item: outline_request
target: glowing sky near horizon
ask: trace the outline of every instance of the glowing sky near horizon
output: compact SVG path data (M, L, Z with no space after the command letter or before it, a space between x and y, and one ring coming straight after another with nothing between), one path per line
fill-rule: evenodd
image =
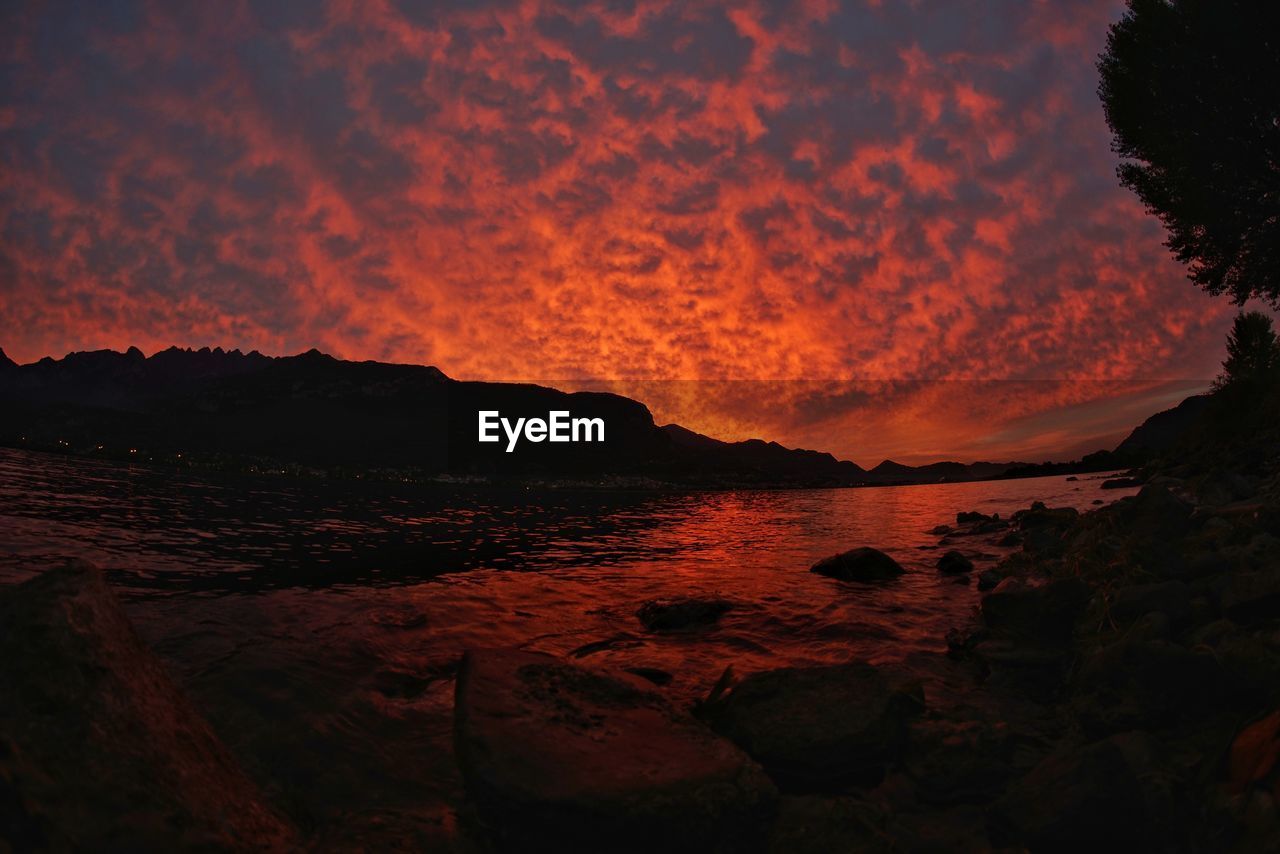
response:
M19 362L79 349L218 345L281 354L316 347L342 357L435 364L454 378L539 380L568 387L611 387L641 395L659 417L730 439L758 435L859 460L1049 456L1096 447L1215 375L1234 306L1196 291L1162 246L1163 230L1117 182L1093 66L1119 1L770 3L290 1L179 3L105 1L5 4L0 17L0 345ZM667 380L781 380L712 388Z

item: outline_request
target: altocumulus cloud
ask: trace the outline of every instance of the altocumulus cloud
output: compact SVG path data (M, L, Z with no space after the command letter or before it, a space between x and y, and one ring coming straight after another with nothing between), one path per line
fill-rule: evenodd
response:
M718 410L685 393L653 392L659 414L736 437L754 432L861 455L890 427L869 428L869 414L897 407L897 436L915 436L919 454L974 448L995 399L1009 422L1118 395L1160 394L1162 380L1212 377L1230 308L1196 293L1166 255L1159 228L1116 183L1092 65L1120 2L678 3L245 2L241 3L55 2L5 5L0 28L0 314L6 351L22 360L78 348L217 344L285 353L318 346L342 356L432 362L456 377L559 380L854 380L878 384L818 391L806 384L776 384L767 420L740 394L721 396ZM1030 433L994 451L1039 447Z

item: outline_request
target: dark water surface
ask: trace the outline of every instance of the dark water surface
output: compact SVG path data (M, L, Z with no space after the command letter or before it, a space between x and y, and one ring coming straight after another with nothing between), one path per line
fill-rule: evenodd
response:
M965 510L1007 514L1037 500L1087 509L1095 499L1113 500L1134 490L1102 490L1097 476L864 489L685 493L457 490L416 486L199 475L0 449L0 582L16 581L75 556L103 566L145 639L157 649L230 747L303 828L410 827L428 837L447 830L459 786L449 747L455 661L469 647L518 646L576 657L586 665L659 667L675 675L666 691L681 703L705 694L727 664L740 673L782 665L900 659L913 652L942 649L945 629L963 622L977 600L976 590L937 575L938 539L927 532ZM633 614L647 598L717 594L737 604L713 630L675 635L647 634ZM881 586L845 585L806 571L821 556L869 544L893 554L909 571L901 580ZM961 540L955 545L979 557L979 569L1006 552L986 540Z

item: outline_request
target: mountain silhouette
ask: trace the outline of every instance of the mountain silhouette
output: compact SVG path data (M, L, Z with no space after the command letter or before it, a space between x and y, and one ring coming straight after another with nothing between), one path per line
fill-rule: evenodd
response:
M970 480L1004 476L1030 467L1022 463L936 463L915 468L887 460L869 471L825 452L791 448L758 439L726 443L673 424L658 426L643 403L610 393L566 392L534 384L455 381L435 367L337 359L314 349L290 357L269 357L255 351L168 348L148 357L132 346L125 352L98 349L18 366L0 351L0 403L9 415L0 426L0 443L126 459L152 459L237 468L299 467L329 472L499 480L537 478L590 479L625 477L693 487L756 486L841 486ZM575 417L604 419L604 441L585 443L522 442L510 453L505 442L477 442L478 412L499 411L504 418L546 418L551 411L568 411Z

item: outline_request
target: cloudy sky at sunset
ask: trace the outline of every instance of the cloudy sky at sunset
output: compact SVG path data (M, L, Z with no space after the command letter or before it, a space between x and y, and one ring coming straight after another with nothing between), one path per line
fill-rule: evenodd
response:
M0 346L18 362L99 347L225 346L288 355L314 346L341 357L435 364L451 376L615 388L644 398L658 416L731 439L760 435L873 464L881 458L1041 458L1096 448L1215 375L1233 306L1197 292L1162 247L1163 230L1117 182L1093 63L1123 5L1115 0L849 3L417 2L405 0L173 2L4 3L0 27Z

